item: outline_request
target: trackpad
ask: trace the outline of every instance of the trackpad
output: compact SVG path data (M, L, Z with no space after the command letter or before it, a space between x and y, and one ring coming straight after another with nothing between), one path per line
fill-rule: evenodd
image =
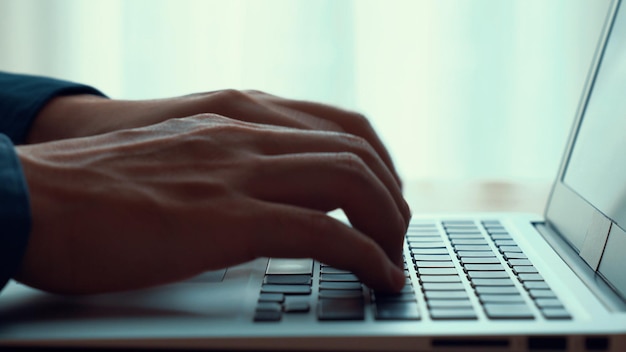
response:
M227 269L219 269L221 270L209 271L205 272L201 274L191 278L185 281L186 282L210 283L217 283L222 282L225 276Z

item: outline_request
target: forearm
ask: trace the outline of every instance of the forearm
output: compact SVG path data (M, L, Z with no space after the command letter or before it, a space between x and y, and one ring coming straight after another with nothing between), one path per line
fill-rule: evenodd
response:
M190 96L150 100L118 100L108 99L95 95L73 95L54 98L40 111L33 123L26 140L28 144L39 143L65 139L92 136L120 130L143 127L159 123L172 118L180 118L205 112L204 107L197 103L195 98Z

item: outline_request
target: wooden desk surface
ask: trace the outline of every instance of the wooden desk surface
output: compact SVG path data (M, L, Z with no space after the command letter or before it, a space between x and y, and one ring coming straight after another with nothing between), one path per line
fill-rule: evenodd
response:
M447 181L425 180L409 180L404 182L404 194L414 213L461 212L505 211L518 212L526 212L542 214L552 185L548 182L480 181Z

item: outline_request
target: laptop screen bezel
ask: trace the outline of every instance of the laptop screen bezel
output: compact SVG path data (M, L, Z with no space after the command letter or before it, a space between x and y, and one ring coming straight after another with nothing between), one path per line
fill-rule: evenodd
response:
M585 115L585 111L592 93L595 80L598 74L612 28L620 6L620 0L613 0L610 5L607 17L591 67L587 77L583 92L578 106L574 124L569 136L565 152L544 214L547 223L564 239L588 262L592 269L597 271L602 277L602 270L599 270L599 258L597 264L585 257L584 244L590 242L588 236L594 236L592 227L597 225L597 219L602 219L606 221L608 230L612 228L617 232L625 230L608 218L592 204L577 193L564 182L565 175L582 121ZM626 292L623 288L623 284L613 286L611 277L603 277L606 281L624 297L626 297ZM609 238L608 231L602 238L603 242L598 244L601 255L605 245ZM598 242L596 237L593 242Z

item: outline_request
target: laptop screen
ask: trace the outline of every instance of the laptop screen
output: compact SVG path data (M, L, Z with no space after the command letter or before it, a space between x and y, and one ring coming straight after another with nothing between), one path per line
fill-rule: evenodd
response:
M626 301L626 277L623 273L626 261L623 251L626 246L626 6L616 0L611 7L607 36L603 38L603 46L598 53L597 62L588 81L584 98L579 108L577 124L571 139L569 153L561 172L561 176L555 186L546 214L549 221L594 272L598 274Z
M622 9L617 14L593 85L576 140L564 177L564 183L586 200L621 228L626 230L626 12Z

